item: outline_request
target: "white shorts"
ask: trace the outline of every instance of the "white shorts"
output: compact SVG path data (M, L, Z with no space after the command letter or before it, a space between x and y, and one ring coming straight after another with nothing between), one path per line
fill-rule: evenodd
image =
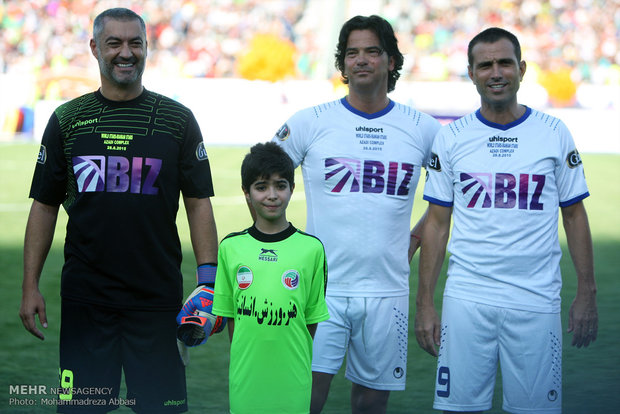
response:
M354 383L376 390L404 390L406 377L408 333L408 296L379 298L375 297L336 297L330 296L326 298L330 319L319 323L314 340L312 370L335 375L339 370L346 354L347 358L345 377Z
M441 342L439 353L434 405L435 409L451 411L478 411L491 409L498 361L501 368L503 391L503 410L513 413L561 413L562 390L561 371L562 337L560 313L549 314L502 308L448 297L443 299Z

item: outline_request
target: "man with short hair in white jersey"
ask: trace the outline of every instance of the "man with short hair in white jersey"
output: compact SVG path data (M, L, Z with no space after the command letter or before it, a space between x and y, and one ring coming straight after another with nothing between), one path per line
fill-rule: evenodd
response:
M503 381L503 410L514 413L561 413L561 374L562 336L560 314L560 291L562 283L559 264L561 253L558 237L558 209L562 212L563 223L578 282L576 297L570 309L568 331L573 333L573 346L587 346L596 339L598 324L591 235L583 200L589 195L581 160L567 127L558 119L518 103L516 95L526 69L517 37L501 28L489 28L473 38L468 47L469 74L481 97L480 109L442 128L435 139L424 196L429 205L422 237L415 331L419 346L438 358L434 408L448 412L480 412L491 408L498 361ZM433 303L433 295L442 265L449 236L451 215L454 219L449 249L451 254L444 294L441 324Z
M416 225L410 235L409 228L414 195L421 169L429 162L432 141L441 124L430 116L390 100L386 94L393 90L403 62L392 27L383 18L376 16L356 16L345 23L340 33L336 56L336 64L350 93L344 98L300 111L291 117L274 138L302 169L307 199L307 232L317 236L324 242L329 271L327 298L330 320L319 323L313 350L313 383L311 413L320 413L327 397L331 382L347 354L346 378L352 381L351 401L353 413L385 413L390 390L403 390L405 386L407 349L409 277L408 248L412 255L418 245Z

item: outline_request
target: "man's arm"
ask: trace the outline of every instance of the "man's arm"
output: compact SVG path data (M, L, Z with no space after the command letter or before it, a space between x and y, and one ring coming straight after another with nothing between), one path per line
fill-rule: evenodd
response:
M584 203L580 202L561 208L564 229L566 234L569 252L576 270L577 278L577 289L576 296L570 308L569 315L568 332L573 332L572 346L587 346L597 338L598 324L598 317L596 301L596 286L594 274L592 239Z
M184 197L184 201L189 225L191 241L197 265L208 263L217 263L217 232L210 198L198 198Z
M58 214L59 206L46 205L35 200L32 204L27 223L25 236L23 257L24 263L24 270L22 288L22 299L19 314L25 328L32 334L43 341L45 335L37 328L35 315L37 315L43 327L47 329L47 318L44 298L39 289L39 282L44 263L49 252L53 239Z
M428 208L422 216L410 231L410 243L408 253L408 259L410 263L417 250L420 246L421 242L421 234L428 212Z
M445 256L446 246L449 236L452 208L429 203L429 207L426 214L426 219L422 230L421 241L421 248L419 270L419 281L416 301L415 328L416 338L421 348L434 356L438 355L436 347L439 345L441 328L440 319L434 305L434 293Z

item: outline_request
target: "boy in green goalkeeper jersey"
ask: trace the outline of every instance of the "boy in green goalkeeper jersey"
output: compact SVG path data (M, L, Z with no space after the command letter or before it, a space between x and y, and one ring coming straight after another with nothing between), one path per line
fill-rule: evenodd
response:
M228 317L229 332L231 340L229 383L230 412L235 414L252 413L309 413L312 382L311 368L313 336L318 323L329 318L325 297L327 270L323 245L318 239L295 228L286 218L286 210L294 188L294 166L288 155L275 143L254 145L244 159L241 169L243 191L255 217L255 225L240 232L230 234L220 243L213 309L214 314Z

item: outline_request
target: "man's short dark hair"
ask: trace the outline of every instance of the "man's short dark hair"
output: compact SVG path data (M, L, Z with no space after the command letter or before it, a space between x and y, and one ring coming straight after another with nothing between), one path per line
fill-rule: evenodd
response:
M481 32L470 41L468 47L468 63L471 67L473 63L473 54L472 52L475 45L479 43L494 43L502 39L507 39L513 44L515 55L517 59L517 63L521 61L521 49L520 44L516 36L510 32L504 29L496 27L492 27Z
M115 20L124 21L139 20L143 34L146 36L146 26L144 20L138 14L131 10L126 8L111 8L100 13L95 19L93 25L93 38L97 44L99 37L103 31L105 24L105 19L108 18Z
M395 62L394 69L388 73L388 92L395 90L395 85L400 76L399 70L401 70L404 62L404 58L398 47L397 40L392 27L389 22L377 15L370 16L356 16L347 21L341 29L335 55L335 66L341 73L342 78L344 85L349 82L344 73L344 63L348 39L351 32L355 30L370 30L374 32L378 38L380 43L380 47L387 53L388 57L393 57Z
M241 172L242 186L244 190L248 191L253 183L260 179L269 179L272 175L276 174L287 180L292 189L294 185L294 166L293 162L286 152L277 144L273 142L259 143L251 147L250 151L245 157L242 163Z

